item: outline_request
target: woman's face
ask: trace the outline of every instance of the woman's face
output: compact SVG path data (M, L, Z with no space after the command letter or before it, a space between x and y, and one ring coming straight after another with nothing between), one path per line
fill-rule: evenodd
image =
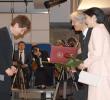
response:
M94 23L94 17L93 16L91 17L87 15L86 16L86 23L88 26L89 27L93 27Z

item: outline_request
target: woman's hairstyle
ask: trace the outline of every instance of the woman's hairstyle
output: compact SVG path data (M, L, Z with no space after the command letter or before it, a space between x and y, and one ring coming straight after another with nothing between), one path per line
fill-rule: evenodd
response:
M97 23L103 23L109 32L110 34L110 26L107 15L106 15L102 9L95 7L91 7L93 8L90 8L82 12L91 17L94 15L95 15L97 19Z
M94 15L97 17L97 22L100 23L104 23L106 15L105 17L105 15L103 11L104 10L99 9L101 8L94 7L89 9L88 9L84 11L85 14L91 17Z
M79 45L79 43L76 37L70 37L67 41L68 46L71 47L78 47Z
M65 41L63 40L57 40L55 43L55 45L59 46L63 45L61 46L65 46Z

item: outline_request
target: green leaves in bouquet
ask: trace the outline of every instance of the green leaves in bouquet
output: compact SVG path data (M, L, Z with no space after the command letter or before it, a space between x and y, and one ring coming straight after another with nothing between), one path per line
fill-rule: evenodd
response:
M62 64L58 63L56 63L55 66L58 72L62 72L61 71Z
M71 58L67 60L69 61L66 62L66 66L72 68L74 68L80 65L83 61L75 58Z

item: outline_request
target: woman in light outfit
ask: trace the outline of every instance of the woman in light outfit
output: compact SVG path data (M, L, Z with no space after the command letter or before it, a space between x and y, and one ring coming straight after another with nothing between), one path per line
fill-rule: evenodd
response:
M101 9L94 7L89 9L85 11L84 12L84 13L86 17L86 24L87 24L89 28L93 28L89 42L88 47L88 58L85 59L83 65L82 63L79 67L81 68L84 67L88 69L88 72L92 73L97 76L98 76L102 79L99 83L97 87L91 86L89 86L88 96L88 100L110 100L110 69L110 38L110 34L109 36L110 31L110 27L108 23L107 17Z
M106 16L102 10L98 8L94 7L89 9L85 11L84 11L86 18L86 22L88 26L93 28L90 39L88 47L89 48L88 53L88 58L84 60L84 63L80 65L83 67L87 67L88 71L88 72L92 73L97 76L99 76L101 77L101 81L99 82L98 86L89 86L88 95L88 100L110 100L110 59L110 36L107 21L105 20L107 20Z

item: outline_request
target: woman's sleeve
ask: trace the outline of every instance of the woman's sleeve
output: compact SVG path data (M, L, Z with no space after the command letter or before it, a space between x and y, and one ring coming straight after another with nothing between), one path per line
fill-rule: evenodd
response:
M87 67L91 66L92 63L95 63L95 61L100 60L103 54L104 45L105 37L104 39L105 35L104 37L104 32L107 32L103 30L105 29L97 28L96 28L94 29L93 30L91 34L91 40L89 41L92 41L92 48L90 48L92 52L89 52L88 50L88 57L84 62L84 66Z

